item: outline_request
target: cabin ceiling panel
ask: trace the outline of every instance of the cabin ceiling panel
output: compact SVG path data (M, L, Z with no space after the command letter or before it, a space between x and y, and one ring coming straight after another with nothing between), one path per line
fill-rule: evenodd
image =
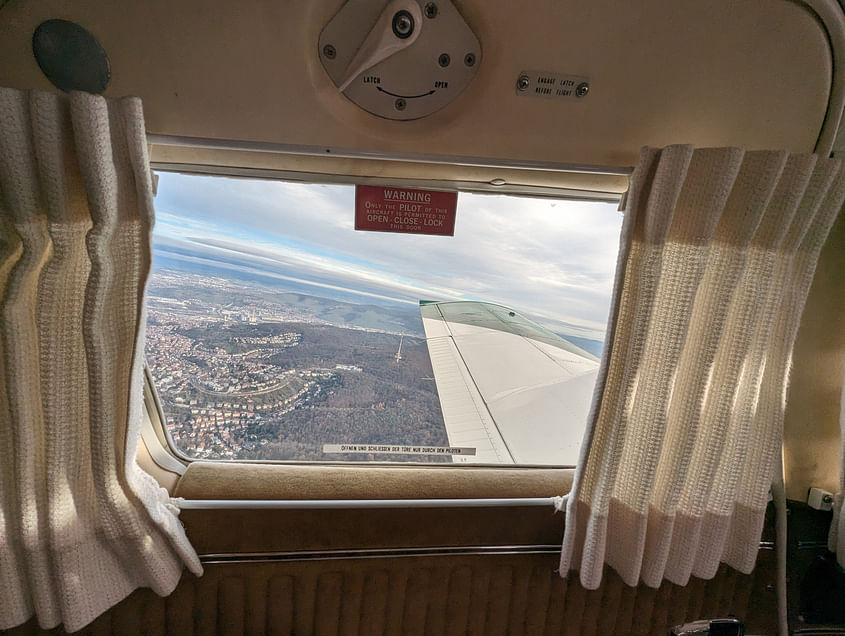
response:
M619 166L633 165L640 146L685 143L812 151L824 121L832 80L832 57L826 32L814 15L800 2L757 0L705 3L689 0L650 0L640 3L539 1L529 4L467 0L455 3L482 43L483 59L473 82L454 102L429 117L408 122L388 121L368 114L339 94L316 57L319 33L343 1L305 2L258 0L237 3L208 0L126 2L10 0L0 11L0 86L51 88L32 57L31 34L47 18L74 20L94 34L110 56L112 79L106 95L140 95L144 100L148 131L157 134L320 146L388 153L405 152ZM589 78L591 90L582 100L559 100L517 96L515 80L525 69L537 69Z

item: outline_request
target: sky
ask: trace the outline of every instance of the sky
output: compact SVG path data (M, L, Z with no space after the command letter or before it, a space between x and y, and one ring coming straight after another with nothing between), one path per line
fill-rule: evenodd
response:
M622 215L612 203L562 201L494 195L459 194L454 237L354 231L354 186L301 184L273 181L159 173L153 249L190 253L192 259L210 258L241 270L269 272L279 280L280 290L288 279L311 284L315 296L332 289L354 290L364 303L368 299L417 305L419 300L481 300L505 305L545 320L565 323L572 335L600 339L604 333L612 288Z

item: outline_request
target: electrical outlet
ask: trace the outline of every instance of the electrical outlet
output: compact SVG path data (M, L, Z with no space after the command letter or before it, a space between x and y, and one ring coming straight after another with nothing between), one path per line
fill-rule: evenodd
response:
M811 488L809 491L808 502L807 502L810 507L817 510L828 511L832 509L833 499L833 494L827 491L817 488Z

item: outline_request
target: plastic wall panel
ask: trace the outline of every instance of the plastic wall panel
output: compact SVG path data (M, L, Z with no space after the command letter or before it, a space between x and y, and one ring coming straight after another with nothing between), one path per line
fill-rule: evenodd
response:
M185 576L176 591L167 600L141 589L80 633L90 635L120 634L126 636L156 635L329 634L466 634L489 635L519 634L588 636L612 633L639 635L665 634L668 626L697 618L735 615L745 619L748 633L775 634L774 594L766 586L773 582L774 552L763 551L756 573L745 576L723 567L712 581L693 580L685 587L665 583L661 588L628 587L610 570L600 590L586 591L574 579L562 580L554 570L557 560L554 555L490 556L465 556L273 563L208 564L204 577ZM41 632L32 623L9 632L9 636L64 632Z

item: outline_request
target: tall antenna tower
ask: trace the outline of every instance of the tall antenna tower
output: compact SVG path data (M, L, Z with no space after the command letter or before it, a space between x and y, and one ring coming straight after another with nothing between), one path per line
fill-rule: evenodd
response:
M398 364L402 358L401 354L401 350L404 336L400 336L400 340L399 347L395 356L395 359Z

